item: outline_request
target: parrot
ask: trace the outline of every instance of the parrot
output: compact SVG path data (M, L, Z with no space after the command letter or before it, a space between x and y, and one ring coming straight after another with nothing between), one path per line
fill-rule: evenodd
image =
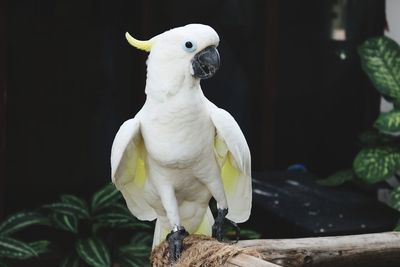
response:
M202 234L214 237L219 241L223 241L224 223L230 223L235 228L237 236L240 230L237 224L247 221L250 215L252 202L251 163L250 151L244 135L235 119L226 111L218 107L205 97L199 81L213 77L221 65L219 53L217 49L220 39L215 30L211 26L200 24L190 24L168 30L148 40L138 40L126 32L125 36L130 45L138 49L148 52L145 90L146 100L139 112L132 118L123 123L116 134L111 149L111 178L116 187L122 194L131 213L140 220L156 221L153 242L153 248L166 239L168 243L169 258L173 263L178 260L183 250L183 240L190 234ZM211 198L215 199L217 207L215 220L209 206Z

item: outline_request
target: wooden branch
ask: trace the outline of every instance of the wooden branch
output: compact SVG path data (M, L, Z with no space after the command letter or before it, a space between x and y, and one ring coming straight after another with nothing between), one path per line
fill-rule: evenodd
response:
M329 237L291 239L267 240L252 240L240 241L237 246L243 248L248 248L247 252L239 250L233 246L221 243L209 237L201 235L190 235L184 240L186 247L177 265L182 266L192 266L202 261L206 262L207 266L220 266L220 261L226 256L238 254L230 259L222 266L227 267L337 267L353 267L357 266L370 267L400 267L400 232L387 232L385 233ZM168 250L168 242L163 242L152 251L151 261L153 266L164 266L169 265ZM258 255L259 252L263 259L258 258L250 255ZM215 256L210 258L211 255Z
M353 266L373 266L377 267L400 266L400 232L387 232L383 233L358 235L327 237L310 238L292 239L270 240L253 240L239 241L238 246L242 247L253 248L260 252L265 260L286 267L318 266L329 267L338 266L342 267ZM257 266L256 265L232 265L230 266Z
M225 263L224 267L280 267L280 266L249 255L244 254L240 254L230 259Z

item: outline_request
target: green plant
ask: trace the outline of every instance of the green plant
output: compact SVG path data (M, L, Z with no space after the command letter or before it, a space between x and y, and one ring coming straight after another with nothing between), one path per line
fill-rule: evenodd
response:
M42 207L49 212L47 212L50 219L50 226L68 234L63 240L69 240L69 244L58 244L54 242L57 246L56 253L62 255L60 266L65 267L91 266L96 267L109 267L116 263L121 267L142 266L146 266L151 249L152 234L149 230L153 228L150 223L140 222L130 213L122 199L120 192L111 183L94 194L89 205L85 200L73 195L62 195L60 202L49 204Z
M392 102L394 107L392 111L381 113L375 121L373 131L369 131L361 135L360 140L363 147L356 156L353 162L353 168L349 170L340 171L323 180L318 181L320 184L333 186L341 184L347 181L357 179L370 184L379 182L396 175L400 170L400 46L394 41L386 37L376 37L368 40L361 45L358 51L360 56L363 69L381 95L390 102ZM400 211L400 188L395 188L392 193L391 206Z
M153 228L152 224L138 221L130 212L123 201L120 193L111 183L93 195L89 206L84 200L72 195L62 195L59 202L43 206L49 211L50 225L61 231L66 232L72 236L69 240L73 243L68 246L58 246L62 256L60 267L79 267L83 266L104 267L108 267L116 263L121 267L141 267L148 266L148 259L151 251L151 247ZM241 238L258 238L261 236L254 231L245 229L241 231ZM233 229L227 229L226 233L226 237L233 239L234 235ZM63 252L61 247L66 247Z
M46 225L49 223L47 218L38 212L30 212L19 212L10 216L0 224L0 266L10 266L15 261L19 261L34 258L39 259L38 255L48 252L50 242L46 240L43 240L31 242L25 242L11 236L33 225Z
M20 212L12 215L0 224L0 267L9 266L16 260L24 260L35 258L44 265L56 262L62 267L83 267L87 266L100 267L118 266L123 267L143 267L149 265L148 260L150 255L153 230L153 224L139 221L131 214L123 200L121 194L112 184L108 184L93 195L89 205L85 200L74 195L66 194L61 196L59 202L44 205L39 211ZM43 225L46 233L50 233L51 241L43 240L26 243L9 236L34 225ZM245 229L241 231L241 239L260 238L259 234L254 231ZM234 239L235 235L233 228L227 228L225 237ZM37 257L45 253L47 257Z

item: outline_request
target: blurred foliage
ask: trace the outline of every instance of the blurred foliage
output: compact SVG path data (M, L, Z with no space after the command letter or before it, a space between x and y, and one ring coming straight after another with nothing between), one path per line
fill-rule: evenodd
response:
M393 110L381 113L378 117L373 125L375 129L364 133L360 137L360 142L362 147L354 159L352 169L338 172L318 182L323 185L334 186L356 179L371 184L383 181L400 173L400 46L390 38L381 36L369 39L360 46L358 51L360 56L362 67L365 72L381 95L394 106ZM390 205L395 209L400 210L400 188L393 189Z
M39 263L58 262L60 267L110 267L116 264L121 267L142 267L149 266L149 259L153 236L153 223L138 221L130 212L126 206L120 193L113 184L108 184L93 195L89 205L85 200L74 195L67 194L60 196L60 201L42 206L38 211L20 212L13 214L0 224L0 266L12 266L15 261L25 261L34 258L35 262L27 262L26 266ZM46 232L51 232L51 239L31 242L24 242L9 236L34 225L41 225ZM240 235L240 239L255 239L260 237L259 233L244 228ZM233 228L227 228L224 235L228 239L235 239L235 233Z
M326 178L321 180L317 180L318 184L326 186L337 186L342 184L353 179L354 179L354 174L353 170L343 170L338 172L337 172Z
M113 184L109 184L93 195L89 205L85 200L73 195L62 195L59 202L44 205L36 211L20 212L13 214L0 224L0 266L14 266L15 261L27 261L24 266L34 265L38 266L39 262L45 264L56 262L63 267L83 267L87 266L100 267L109 267L116 263L121 267L140 267L149 265L148 261L151 250L153 224L139 221L131 214L123 201L121 193L117 190ZM24 242L9 236L36 224L45 227L44 232L50 232L51 239L29 242Z
M73 195L62 195L59 202L54 203L43 206L50 219L50 226L65 232L70 235L71 244L54 244L58 253L62 257L60 266L67 267L72 266L77 267L81 266L108 267L115 263L122 267L139 266L147 266L151 248L152 235L151 231L153 227L151 223L138 221L130 212L123 201L121 193L117 190L113 184L109 184L94 194L90 202L90 206L85 200ZM133 253L125 254L128 249Z
M12 263L17 260L25 260L33 258L38 261L40 254L48 252L49 246L49 241L43 240L28 242L22 241L10 236L31 226L36 225L47 225L49 222L47 218L38 212L30 212L19 212L8 217L0 225L0 266L12 266Z
M239 240L258 239L261 237L261 234L253 230L249 229L241 229L240 232ZM225 239L230 240L236 241L236 232L234 228L230 226L231 227L227 227L224 229L224 233Z

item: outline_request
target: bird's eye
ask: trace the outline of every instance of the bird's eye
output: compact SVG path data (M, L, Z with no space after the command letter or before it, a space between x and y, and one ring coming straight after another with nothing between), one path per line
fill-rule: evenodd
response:
M190 52L191 52L195 51L197 47L196 46L193 42L189 41L187 41L184 43L184 47L183 47L185 51Z
M193 46L192 42L189 41L185 43L185 47L189 49L191 49Z

